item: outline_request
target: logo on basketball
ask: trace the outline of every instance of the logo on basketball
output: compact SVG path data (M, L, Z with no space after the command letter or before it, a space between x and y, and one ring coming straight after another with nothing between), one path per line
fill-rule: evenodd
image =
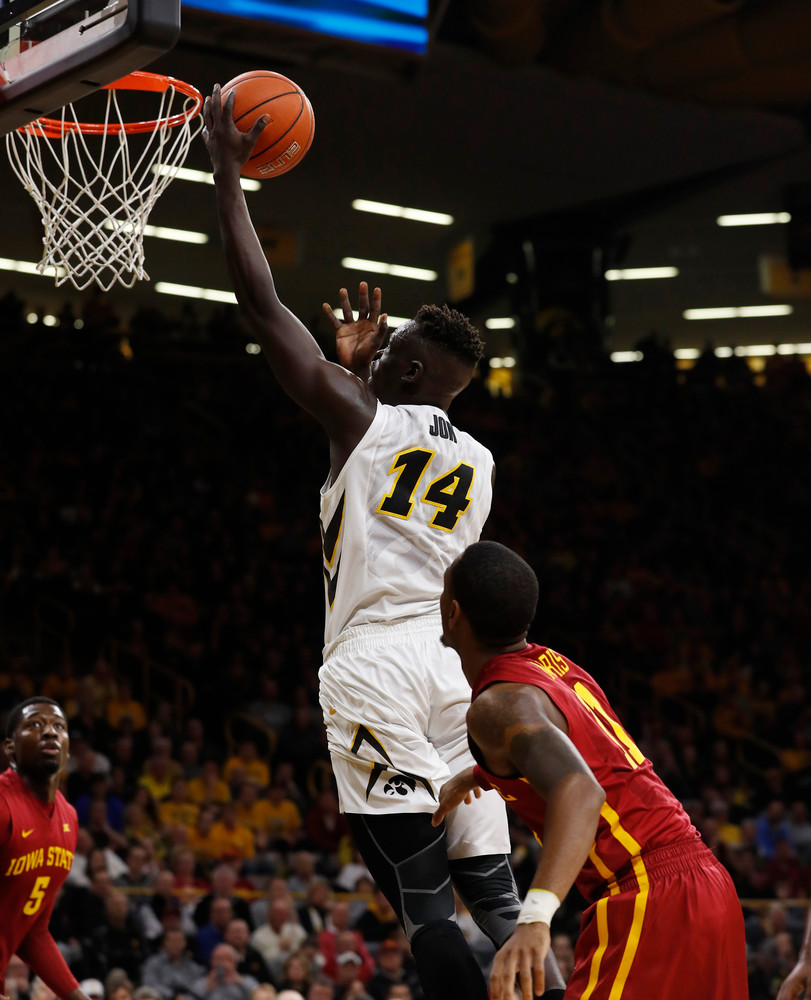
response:
M257 166L257 170L262 174L269 174L283 166L297 155L301 149L300 143L294 141L280 156L273 160Z

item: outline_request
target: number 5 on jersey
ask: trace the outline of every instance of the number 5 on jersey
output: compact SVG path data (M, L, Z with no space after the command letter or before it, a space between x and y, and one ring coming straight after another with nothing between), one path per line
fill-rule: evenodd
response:
M35 914L41 907L45 894L45 892L50 882L50 876L40 876L36 880L30 896L23 908L23 913L30 916Z
M468 509L471 501L470 493L475 475L474 467L461 461L455 468L434 478L429 484L420 498L421 502L437 508L429 523L431 527L450 532L455 528L461 515ZM378 511L389 516L408 519L413 511L417 490L436 452L425 449L413 448L396 454L388 474L397 476L390 492L384 496L378 507Z

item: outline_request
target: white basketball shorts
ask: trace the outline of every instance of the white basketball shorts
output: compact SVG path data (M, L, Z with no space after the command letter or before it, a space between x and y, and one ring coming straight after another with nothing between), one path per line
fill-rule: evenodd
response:
M475 763L468 748L465 715L470 703L470 688L456 653L441 644L441 622L438 615L386 624L351 627L327 647L319 675L321 703L342 812L387 815L396 812L435 812L440 788L450 776ZM488 791L470 804L461 804L446 820L448 855L451 859L510 852L505 805L495 791Z

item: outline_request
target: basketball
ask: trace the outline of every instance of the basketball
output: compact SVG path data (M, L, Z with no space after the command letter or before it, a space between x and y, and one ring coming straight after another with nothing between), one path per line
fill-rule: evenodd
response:
M241 131L247 132L258 118L266 114L271 120L260 136L250 158L241 171L243 176L260 179L278 176L287 172L299 163L308 151L314 137L314 116L311 104L302 90L291 79L272 71L255 70L244 73L234 78L222 88L222 100L226 99L231 91L235 91L234 110L234 121Z

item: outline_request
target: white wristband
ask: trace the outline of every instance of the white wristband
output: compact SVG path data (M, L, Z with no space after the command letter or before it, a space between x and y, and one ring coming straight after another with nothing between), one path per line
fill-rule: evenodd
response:
M553 916L560 906L560 900L553 892L543 889L530 889L523 903L516 922L516 925L540 922L550 925Z

